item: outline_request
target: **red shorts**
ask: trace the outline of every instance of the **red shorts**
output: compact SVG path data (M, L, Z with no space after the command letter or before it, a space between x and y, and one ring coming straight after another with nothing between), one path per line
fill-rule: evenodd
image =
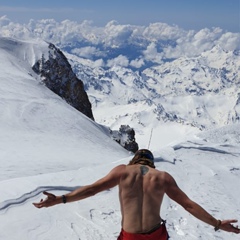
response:
M117 240L166 240L168 239L168 235L165 224L161 224L158 229L150 233L146 233L140 234L136 233L131 233L125 232L122 228L122 230Z

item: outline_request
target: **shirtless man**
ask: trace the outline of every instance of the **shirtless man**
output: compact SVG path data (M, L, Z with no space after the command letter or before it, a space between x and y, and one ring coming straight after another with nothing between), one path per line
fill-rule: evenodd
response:
M240 233L240 229L231 224L237 222L237 220L217 220L200 206L189 198L177 185L174 179L169 173L156 170L154 163L154 158L151 152L145 148L137 151L135 155L128 165L120 165L114 168L104 177L92 184L77 189L63 196L56 196L47 192L43 192L48 197L38 203L33 203L36 208L48 207L62 203L66 203L77 201L94 195L102 191L109 189L118 185L119 189L119 195L122 217L122 230L117 240L127 240L131 239L142 240L140 239L164 240L168 239L167 231L164 222L160 216L160 209L165 192L170 198L179 204L195 217L208 224L213 226L216 231L220 229L229 232Z

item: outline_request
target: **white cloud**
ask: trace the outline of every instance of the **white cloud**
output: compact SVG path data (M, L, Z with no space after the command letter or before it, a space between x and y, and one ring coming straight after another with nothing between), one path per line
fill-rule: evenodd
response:
M139 52L135 59L130 62L131 66L140 67L146 61L161 63L161 59L166 58L177 58L183 56L194 57L199 56L202 52L210 50L216 45L220 45L224 50L233 51L240 48L240 33L223 32L223 30L219 28L208 29L206 28L199 31L186 31L176 26L170 26L164 23L154 23L147 26L121 25L114 21L109 22L105 27L98 27L93 25L92 21L84 21L80 23L68 20L60 22L53 19L30 20L28 24L20 24L12 22L5 16L0 18L0 36L13 37L20 39L33 38L37 37L53 43L62 48L68 46L72 46L77 43L81 48L73 50L77 55L88 58L94 55L96 57L107 57L108 51L101 52L99 49L105 49L129 46L138 48L145 49L143 52ZM114 59L109 60L107 64L111 66L115 65L128 66L129 62L127 52ZM80 46L83 43L89 47Z
M95 68L104 67L105 65L104 60L103 59L99 59L93 62L93 67Z
M165 23L161 23L157 22L159 23L153 23L146 27L143 33L143 35L144 37L153 41L164 40L173 40L185 35L185 31L176 26L171 26Z
M78 55L79 57L90 58L97 52L97 49L94 47L88 46L86 47L80 48L76 48L71 51L74 54Z
M129 65L129 61L127 57L122 55L119 55L119 56L113 59L108 60L107 62L107 66L109 67L118 66L127 67Z
M187 35L180 38L176 41L177 45L173 47L174 46L168 46L163 49L165 58L177 58L182 56L193 57L199 56L203 52L210 50L216 45L220 45L223 49L228 51L232 51L239 48L240 44L240 34L236 33L223 33L221 28L215 28L211 30L209 29L203 29L197 32L189 31Z
M154 62L161 63L162 55L161 53L158 53L156 45L156 43L152 43L154 42L150 43L147 47L147 49L143 51L144 58L145 60Z
M120 25L115 21L111 21L106 25L104 29L105 37L104 42L107 46L118 47L125 43L126 41L127 43L129 39L134 31L135 27L130 25Z
M240 33L231 33L229 32L224 34L220 37L219 42L218 40L220 46L225 50L230 51L234 51L235 49L239 50L240 48Z
M135 59L130 62L130 66L137 68L139 68L143 66L144 64L144 60L141 58L137 59Z

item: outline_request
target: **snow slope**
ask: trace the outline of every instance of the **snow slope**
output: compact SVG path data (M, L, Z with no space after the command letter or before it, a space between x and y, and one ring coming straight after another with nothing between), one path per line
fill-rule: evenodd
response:
M0 167L2 173L0 179L6 179L10 177L19 177L42 173L75 169L85 166L87 161L91 161L92 165L101 163L103 159L96 158L94 148L98 149L99 153L108 155L114 149L115 154L111 156L114 159L128 154L107 136L103 127L91 121L70 106L58 96L54 94L37 80L35 75L31 69L31 67L41 55L40 52L48 51L48 45L43 42L24 42L6 39L1 39L0 44L0 59L1 63L0 90L0 129L1 133L0 144L2 163ZM41 154L45 153L44 160ZM61 156L61 162L59 156Z
M92 182L103 176L113 167L121 163L127 163L131 156L105 134L104 127L93 122L74 109L40 83L32 72L30 59L36 59L38 55L36 51L46 51L46 44L33 41L18 42L6 39L0 39L0 134L0 190L1 194L0 207L0 240L6 240L25 239L23 240L64 239L103 240L116 239L120 230L121 216L118 201L118 189L114 188L82 201L64 205L60 205L46 209L35 209L31 203L42 199L42 190L48 190L56 194L62 194L75 188ZM180 124L170 123L163 125L153 132L150 147L155 156L157 168L171 173L184 191L217 218L239 218L240 212L240 196L239 192L240 166L240 125L236 124L205 132L198 132ZM169 198L165 197L162 208L162 218L167 219L167 227L172 240L190 240L201 239L208 240L221 239L235 240L237 235L221 232L214 232L213 228L194 218ZM140 147L148 147L152 124L148 114L141 114L142 121L146 123L141 141ZM28 56L26 61L24 56Z

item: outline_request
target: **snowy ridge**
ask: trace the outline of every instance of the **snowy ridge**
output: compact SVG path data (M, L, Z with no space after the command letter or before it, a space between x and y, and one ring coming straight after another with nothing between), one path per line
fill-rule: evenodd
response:
M85 158L92 159L92 165L102 162L91 154L95 147L102 146L101 152L107 154L114 147L116 151L116 156L128 154L119 145L111 140L105 128L97 123L88 120L83 114L79 114L78 111L71 107L64 101L40 83L36 76L30 72L32 66L26 61L21 61L23 55L30 55L33 49L37 48L40 42L36 42L32 49L32 42L29 47L21 42L9 40L9 46L6 39L1 39L2 43L1 46L8 46L0 50L1 67L0 86L1 99L0 104L1 113L0 118L0 124L1 136L0 140L1 150L0 155L4 160L10 152L12 157L18 160L13 169L11 161L3 161L0 168L2 173L0 179L5 179L9 177L9 170L11 177L29 176L33 173L27 169L36 168L38 173L42 173L46 171L46 163L48 161L48 172L55 171L68 170L83 167L83 163L79 164L79 158ZM84 147L84 153L79 146L82 141L90 143ZM59 156L54 153L59 152L64 161L59 165ZM41 152L46 152L46 161L42 161ZM75 156L69 159L72 149L75 149ZM14 52L12 45L18 45L18 51ZM3 49L13 49L9 52ZM33 58L38 55L33 52ZM44 47L42 51L48 51ZM35 159L35 161L29 161L29 159ZM42 45L48 47L43 42ZM38 50L40 53L41 47Z
M48 51L49 51L47 47L48 45L47 43L39 39L38 41L37 39L31 40L27 40L17 41L12 38L6 38L2 37L0 42L0 46L1 50L4 50L5 52L14 56L26 66L28 66L29 70L31 70L31 67L40 59L41 59L42 55L47 55Z

